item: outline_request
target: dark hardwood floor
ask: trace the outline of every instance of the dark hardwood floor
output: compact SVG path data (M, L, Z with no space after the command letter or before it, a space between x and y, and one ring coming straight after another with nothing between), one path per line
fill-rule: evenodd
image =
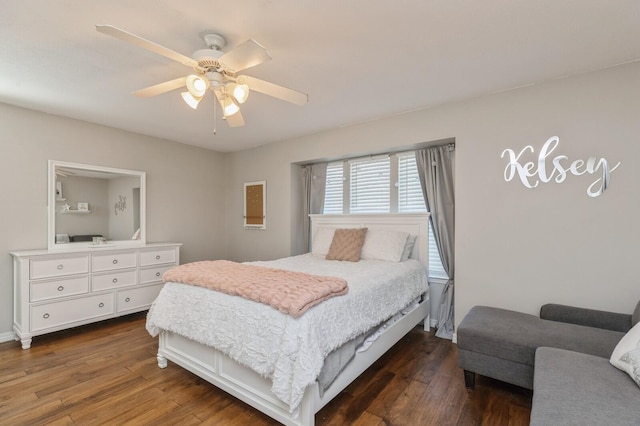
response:
M144 313L125 317L35 338L31 349L23 351L17 341L0 344L0 424L5 425L118 425L122 424L215 425L272 425L276 422L172 363L164 371L156 366L157 340L149 336L144 327ZM316 425L528 425L531 405L531 392L482 377L477 378L475 391L467 391L464 386L462 372L457 366L457 351L455 345L416 328L343 392L316 415Z

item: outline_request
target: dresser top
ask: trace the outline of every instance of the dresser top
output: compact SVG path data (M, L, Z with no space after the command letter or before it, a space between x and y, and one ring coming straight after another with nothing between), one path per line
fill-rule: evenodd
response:
M73 246L73 244L69 244L70 247L58 248L52 250L44 249L13 251L9 253L14 257L19 258L23 257L40 256L63 255L73 253L92 253L108 251L137 250L155 249L169 247L180 247L182 243L165 242L163 243L131 244L132 245L120 244L104 244Z

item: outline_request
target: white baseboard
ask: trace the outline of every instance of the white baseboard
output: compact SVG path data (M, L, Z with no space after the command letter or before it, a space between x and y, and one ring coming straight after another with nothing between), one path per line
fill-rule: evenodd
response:
M452 337L452 343L457 344L457 333L454 332L453 336Z
M0 334L0 343L2 343L10 341L14 341L16 336L15 335L13 332L6 332Z
M435 328L437 325L437 321L438 323L437 319L432 319L431 318L430 323L431 328Z

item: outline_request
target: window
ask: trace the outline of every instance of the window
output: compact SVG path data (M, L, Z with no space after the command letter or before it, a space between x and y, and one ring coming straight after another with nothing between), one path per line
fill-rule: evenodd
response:
M402 213L409 212L426 212L426 208L423 193L418 174L417 166L415 157L415 153L398 154L398 212Z
M334 162L327 165L326 182L326 188L323 214L341 214L343 211L343 166L342 162Z
M349 160L329 163L327 169L327 177L324 210L324 214L354 213L427 212L416 165L415 152L401 153L370 158ZM438 251L430 224L429 225L429 275L433 278L447 278L441 263Z
M350 168L350 213L385 213L390 211L390 158L386 156L383 158L378 158L362 160L356 160L349 162Z

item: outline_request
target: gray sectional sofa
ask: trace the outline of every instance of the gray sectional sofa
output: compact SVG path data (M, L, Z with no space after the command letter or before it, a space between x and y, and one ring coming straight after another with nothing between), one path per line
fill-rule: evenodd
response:
M640 301L633 314L623 314L552 304L541 307L540 317L508 310L481 306L474 307L462 321L457 330L459 365L465 371L465 384L469 389L474 387L476 373L533 390L531 425L640 425L640 387L624 372L612 366L608 360L618 342L640 319Z

